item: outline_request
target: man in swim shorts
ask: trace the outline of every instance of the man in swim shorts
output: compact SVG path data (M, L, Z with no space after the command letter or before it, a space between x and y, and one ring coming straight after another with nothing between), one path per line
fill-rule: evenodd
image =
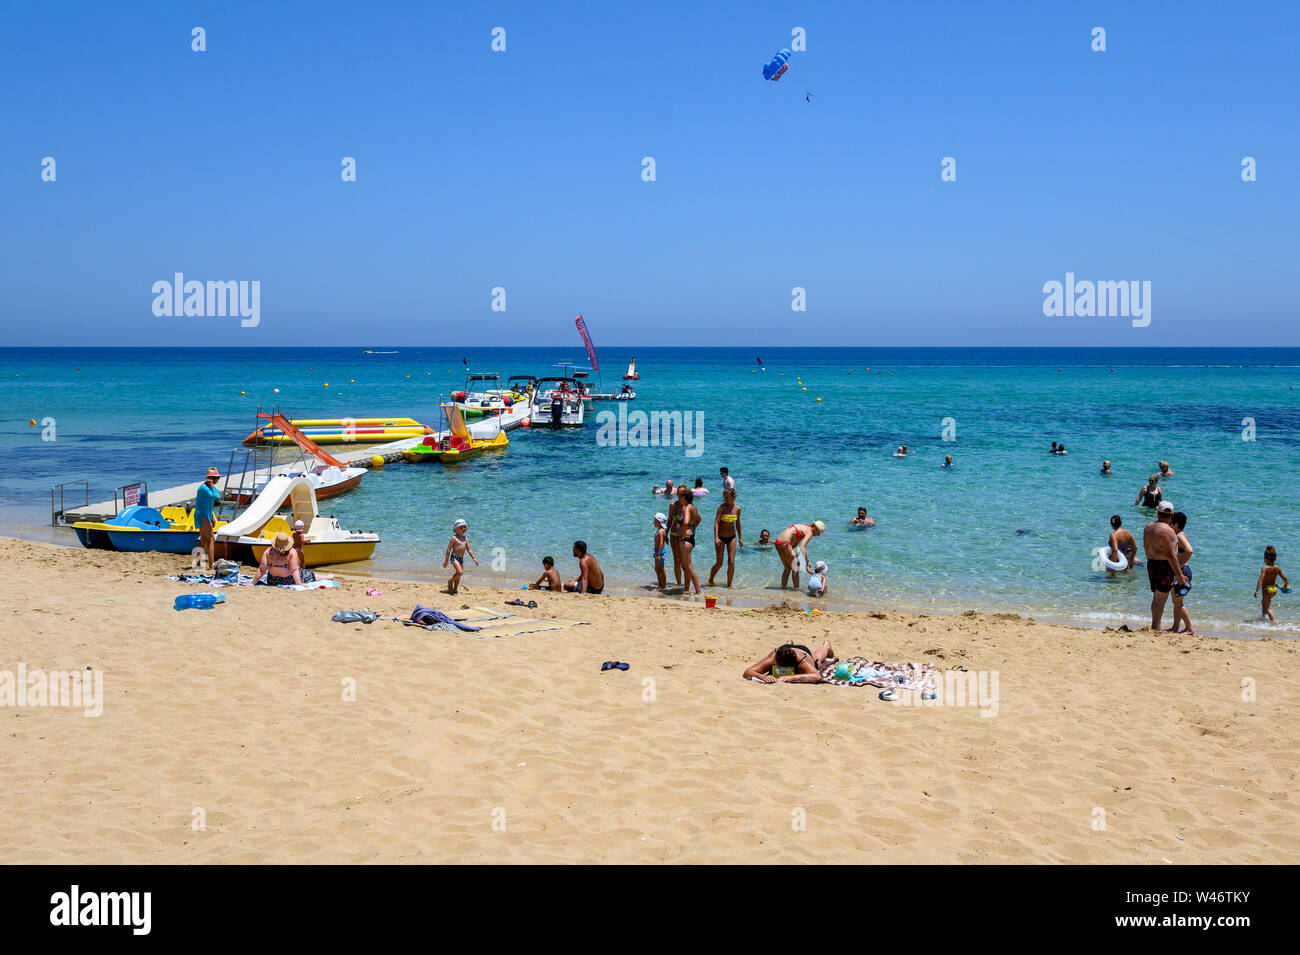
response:
M1148 523L1145 528L1143 542L1147 563L1149 584L1152 595L1151 607L1152 617L1151 630L1159 630L1164 607L1171 589L1176 585L1187 585L1187 579L1176 559L1178 550L1177 534L1172 524L1174 508L1171 502L1161 501L1157 508L1157 520Z
M579 560L580 572L578 579L569 581L564 584L564 591L592 594L599 594L603 592L604 580L603 573L596 558L587 552L587 544L580 540L573 544L573 556Z

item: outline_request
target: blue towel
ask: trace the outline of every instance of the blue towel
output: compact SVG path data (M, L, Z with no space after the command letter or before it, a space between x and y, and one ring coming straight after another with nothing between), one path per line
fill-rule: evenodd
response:
M468 632L477 632L482 628L461 623L451 618L439 610L417 605L410 615L410 620L420 625L445 630L455 629Z

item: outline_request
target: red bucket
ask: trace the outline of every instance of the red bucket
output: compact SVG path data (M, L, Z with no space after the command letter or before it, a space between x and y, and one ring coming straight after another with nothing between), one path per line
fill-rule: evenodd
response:
M716 597L705 597L705 604L706 608L711 609L716 606Z

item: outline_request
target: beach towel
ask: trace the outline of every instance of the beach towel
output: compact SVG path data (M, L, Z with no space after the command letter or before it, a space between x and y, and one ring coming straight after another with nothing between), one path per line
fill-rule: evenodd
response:
M911 690L923 692L932 692L936 691L938 670L932 664L894 663L871 662L861 657L853 657L844 661L828 660L819 671L824 683L842 686L857 686L890 687L901 690ZM836 678L837 669L842 665L848 669L849 679Z
M411 625L420 626L426 629L434 630L476 632L481 628L461 623L441 611L435 609L417 605L410 615L408 619L402 622Z
M478 626L480 638L489 637L508 637L563 630L588 625L588 622L545 617L535 617L527 615L503 614L498 610L488 607L478 606L464 609L456 613L456 619L463 621L470 622Z
M276 585L281 589L287 589L297 591L340 588L341 584L336 580L318 580L310 583L302 584L288 584Z
M165 579L189 583L205 583L209 586L218 588L253 583L253 576L246 574L239 574L235 576L217 577L210 573L206 574L183 573L179 575L167 575Z
M366 624L370 624L379 618L379 614L372 611L366 610L357 611L353 610L337 611L331 618L333 622L354 623L358 622Z

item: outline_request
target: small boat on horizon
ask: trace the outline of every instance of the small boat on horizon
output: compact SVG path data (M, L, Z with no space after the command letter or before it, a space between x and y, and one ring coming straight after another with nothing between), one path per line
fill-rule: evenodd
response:
M627 371L623 376L623 380L639 380L640 377L635 368L636 363L636 359L632 358L629 364Z

